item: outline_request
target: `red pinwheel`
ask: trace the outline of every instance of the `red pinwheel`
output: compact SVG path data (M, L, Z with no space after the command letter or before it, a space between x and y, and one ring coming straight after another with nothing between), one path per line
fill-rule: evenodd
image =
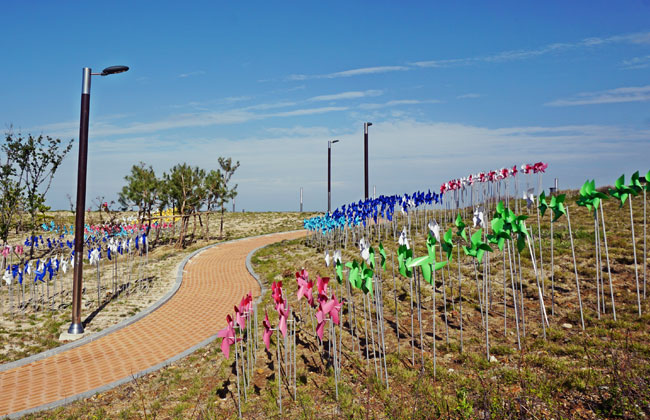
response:
M236 336L233 319L229 314L226 318L227 326L223 329L219 331L217 336L223 339L221 345L221 351L225 354L226 358L229 358L230 346L234 345L236 341L241 341L241 338L236 338Z
M264 331L263 336L263 340L265 344L267 350L270 350L270 340L273 332L271 328L270 322L268 317L268 313L265 312L265 317L263 321Z
M534 174L535 173L541 172L544 173L546 168L548 167L548 163L538 162L533 165Z

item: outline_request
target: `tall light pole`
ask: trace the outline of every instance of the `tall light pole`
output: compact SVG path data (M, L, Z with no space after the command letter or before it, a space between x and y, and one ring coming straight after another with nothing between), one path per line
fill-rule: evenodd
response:
M83 256L86 188L87 158L89 114L91 76L96 75L104 76L129 71L129 66L112 66L106 68L100 73L91 73L91 68L83 68L80 123L79 140L79 150L76 207L75 224L73 288L72 315L72 321L67 334L83 334L84 330L81 319L81 297L83 277Z
M328 141L328 216L331 212L331 145L340 141L337 138L336 140Z
M364 188L365 194L366 201L369 197L369 187L368 164L368 127L373 124L370 122L365 122L364 125L364 172L365 184L364 182L365 190Z

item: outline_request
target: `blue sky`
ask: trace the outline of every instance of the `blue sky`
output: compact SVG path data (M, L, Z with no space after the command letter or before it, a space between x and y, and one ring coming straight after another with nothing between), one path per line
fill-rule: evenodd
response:
M360 199L363 194L363 121L370 121L370 184L381 194L405 193L421 189L437 189L442 182L483 170L542 160L550 163L545 185L558 176L561 186L577 187L589 177L601 184L612 183L619 174L650 170L650 1L476 2L311 2L190 2L180 7L178 2L30 2L1 0L3 64L0 68L0 118L5 130L78 139L82 67L91 67L95 71L117 63L132 67L126 74L92 78L87 202L99 196L114 200L131 166L143 160L161 174L175 164L183 162L215 170L220 155L242 162L232 181L238 184L237 210L297 210L300 186L304 188L305 210L326 210L327 140L341 139L333 148L333 207ZM48 203L55 208L69 208L66 194L75 195L77 154L76 143L49 192Z

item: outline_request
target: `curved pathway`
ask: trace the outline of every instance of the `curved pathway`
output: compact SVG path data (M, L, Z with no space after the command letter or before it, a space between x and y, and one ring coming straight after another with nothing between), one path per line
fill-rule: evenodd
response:
M39 360L0 372L0 417L10 414L15 415L52 407L108 389L130 380L135 376L157 369L181 357L198 346L207 344L225 324L225 317L246 293L251 291L255 297L261 293L259 285L246 268L247 255L254 249L285 239L292 239L304 236L305 231L274 234L219 244L204 250L189 260L184 267L181 286L171 299L156 310L138 321L97 339Z

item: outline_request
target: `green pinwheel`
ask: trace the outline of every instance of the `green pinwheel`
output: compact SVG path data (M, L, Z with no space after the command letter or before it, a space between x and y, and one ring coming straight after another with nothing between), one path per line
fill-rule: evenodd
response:
M380 242L379 247L379 252L381 259L381 266L385 271L386 269L386 260L387 258L385 250L383 246L382 242Z
M478 229L471 237L470 242L470 246L463 246L463 250L466 255L474 257L478 260L479 264L482 262L482 259L485 252L493 252L492 248L486 243L482 241L482 229Z
M354 260L345 264L345 265L349 270L349 281L352 286L357 289L361 288L362 279L360 275L360 267L357 261Z
M453 229L449 228L444 235L442 240L441 243L442 250L447 254L447 260L450 261L453 257L453 252L452 254L453 249L452 234L453 236L452 230Z
M552 221L553 222L557 221L562 215L566 215L566 211L564 203L566 197L565 193L557 196L552 196L550 202L549 207L553 212L554 215Z
M609 190L609 195L619 200L620 202L620 207L622 207L629 195L633 193L633 189L625 185L624 174L615 181L615 188ZM638 171L637 174L637 183L638 181ZM597 207L597 205L594 206Z
M455 221L455 226L458 228L457 235L468 241L467 235L465 229L466 225L463 222L459 212Z
M540 201L539 209L542 217L544 215L547 209L551 209L553 212L553 217L552 222L557 221L562 215L566 215L566 211L564 203L566 197L565 193L560 195L551 197L550 203L547 204L545 194L546 193L542 192L539 197L539 203Z
M373 293L373 287L372 282L374 274L373 269L367 266L362 261L361 270L361 276L360 289L366 294L370 293L371 297Z
M336 274L336 278L338 283L341 284L343 280L343 265L341 261L340 260L336 260L335 265Z
M541 216L544 216L545 212L549 207L548 203L546 201L545 191L542 191L538 198L539 205L538 208L540 211Z
M412 250L405 245L400 245L398 248L398 258L399 270L400 274L404 277L412 277L412 270L408 266L412 258Z
M435 250L436 240L434 236L430 233L426 243L428 255L412 259L407 265L410 269L416 266L420 266L422 271L423 276L429 284L433 284L432 275L432 271L437 271L442 268L447 264L448 261L436 262Z
M492 231L493 233L487 236L489 242L497 245L500 251L502 251L506 240L512 239L509 232L504 229L505 223L504 219L499 217L494 217L491 222Z
M636 196L643 190L643 186L640 180L640 178L639 171L636 171L631 177L630 183L628 186L629 190L632 195Z
M607 199L607 195L596 190L595 184L594 180L589 181L587 180L580 189L579 196L576 202L579 206L587 207L589 210L593 210L595 212L598 207L600 200Z

